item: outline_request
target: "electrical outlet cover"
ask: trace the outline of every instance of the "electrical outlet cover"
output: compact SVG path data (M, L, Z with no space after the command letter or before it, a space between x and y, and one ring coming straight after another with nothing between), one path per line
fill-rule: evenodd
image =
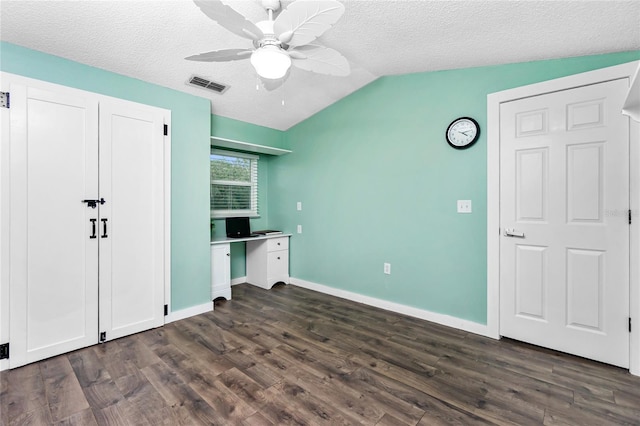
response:
M472 211L472 204L471 200L458 200L457 203L457 212L460 213L471 213Z

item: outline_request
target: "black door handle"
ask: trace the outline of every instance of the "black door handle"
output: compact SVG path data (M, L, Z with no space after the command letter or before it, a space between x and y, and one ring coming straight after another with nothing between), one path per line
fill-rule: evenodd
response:
M109 220L105 218L101 219L101 220L103 224L103 235L101 235L101 238L106 238L108 237L107 232L107 220Z
M93 239L97 238L96 233L96 223L97 219L93 218L94 219L90 219L90 221L92 225L92 235L88 238Z

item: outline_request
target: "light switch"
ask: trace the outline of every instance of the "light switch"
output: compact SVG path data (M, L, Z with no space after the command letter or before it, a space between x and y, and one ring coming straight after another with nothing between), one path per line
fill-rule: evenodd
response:
M301 202L297 202L297 210L300 211L302 210L302 204Z
M471 200L457 200L457 212L460 213L471 213L472 211L472 204Z

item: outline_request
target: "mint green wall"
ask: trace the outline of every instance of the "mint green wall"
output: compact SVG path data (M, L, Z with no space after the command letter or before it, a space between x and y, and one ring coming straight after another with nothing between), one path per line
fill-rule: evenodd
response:
M485 324L486 318L486 95L495 91L639 59L640 52L635 52L381 78L285 132L211 115L208 100L3 42L0 43L0 70L172 110L172 302L174 311L208 302L210 293L209 243L209 135L292 149L294 153L279 157L260 156L261 217L252 222L253 229L267 227L294 232L297 224L303 225L304 234L294 234L291 243L291 276ZM465 151L454 151L445 144L443 134L450 121L465 114L476 118L484 130L477 145ZM233 250L232 277L244 276L244 245L235 243ZM472 199L474 212L470 215L455 214L456 199ZM392 275L382 275L382 262L392 263ZM296 201L303 201L303 212L295 211Z
M171 293L173 311L205 303L210 300L210 272L208 224L209 220L209 170L210 104L208 100L50 55L2 42L0 46L0 70L7 72L158 107L171 110L172 118L171 128L172 154L171 248L172 252L171 267L172 288Z
M285 133L281 131L240 121L216 115L211 115L211 135L214 136L278 148L283 148ZM251 219L251 229L256 230L269 228L269 209L268 182L269 170L273 162L277 162L279 158L268 155L259 155L258 168L259 208L260 217ZM246 276L245 261L245 243L233 243L231 247L231 277L236 278ZM215 220L215 237L224 237L226 232L224 219Z
M287 131L285 146L294 152L282 157L269 168L269 219L271 226L294 232L297 224L302 224L304 232L291 238L290 267L292 277L480 323L486 323L486 266L487 260L486 209L487 161L486 136L486 95L493 92L639 59L640 51L604 55L387 77L381 78ZM460 116L473 116L481 125L481 138L472 148L460 151L449 148L443 135L449 123ZM473 214L456 214L457 199L471 199L473 204ZM383 275L383 262L391 262L391 275ZM303 211L296 211L296 201L303 202Z

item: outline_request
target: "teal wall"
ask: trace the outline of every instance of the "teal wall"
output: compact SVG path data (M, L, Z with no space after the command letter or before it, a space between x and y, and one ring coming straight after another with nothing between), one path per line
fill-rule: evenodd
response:
M0 70L8 72L172 110L172 302L174 311L208 302L210 293L209 242L209 152L211 135L294 150L292 154L276 157L260 155L260 218L253 220L252 228L278 228L294 233L291 242L291 275L296 278L486 324L486 94L501 90L639 59L640 52L632 52L381 78L285 132L211 115L208 100L3 42L0 46ZM481 139L469 150L455 151L444 142L444 129L454 118L465 115L475 117L482 127ZM244 245L233 244L232 277L244 276ZM472 199L474 212L468 216L455 213L456 199ZM382 262L392 263L392 275L382 274ZM294 234L297 223L303 225L304 234ZM224 226L219 220L215 231L224 234ZM303 202L303 211L296 211L296 201Z
M278 148L282 148L285 142L285 133L281 131L240 121L216 115L211 115L211 135L214 136ZM269 171L273 164L278 162L278 157L267 155L259 155L258 165L259 209L260 217L251 219L251 230L269 229L269 211L270 205L269 201L268 188ZM231 247L231 277L236 278L246 276L245 259L245 243L233 243ZM214 237L224 237L226 233L224 219L215 220Z
M292 233L290 256L291 276L332 287L485 324L487 313L486 251L487 193L486 94L523 85L640 59L640 51L605 55L386 77L377 80L287 131L285 146L294 152L283 157L269 169L269 225ZM460 116L473 116L481 126L480 140L468 150L454 150L445 143L444 134L449 122ZM456 214L457 199L471 199L473 204L473 214ZM391 262L391 275L383 275L383 262ZM297 223L303 226L303 234L294 234ZM303 211L296 211L296 201L303 202Z
M210 300L209 222L209 146L211 111L209 100L162 87L50 55L2 42L0 46L0 70L7 72L171 110L172 120L171 126L172 158L171 167L172 179L171 272L172 286L171 295L173 311L205 303Z

